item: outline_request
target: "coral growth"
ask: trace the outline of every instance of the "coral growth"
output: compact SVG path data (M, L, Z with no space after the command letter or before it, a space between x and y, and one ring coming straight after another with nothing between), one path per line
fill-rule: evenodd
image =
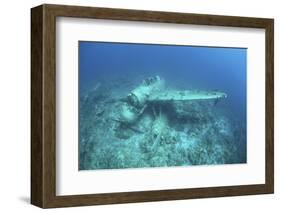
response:
M214 106L214 101L211 100L199 101L172 102L167 104L155 103L143 107L138 112L138 116L132 115L130 110L124 109L124 103L121 97L113 93L117 88L100 85L92 91L80 98L80 108L79 117L80 121L79 148L79 170L98 169L135 168L173 166L204 165L240 163L246 163L246 127L233 119L227 113L220 109L219 105ZM120 120L120 113L123 109L123 114Z

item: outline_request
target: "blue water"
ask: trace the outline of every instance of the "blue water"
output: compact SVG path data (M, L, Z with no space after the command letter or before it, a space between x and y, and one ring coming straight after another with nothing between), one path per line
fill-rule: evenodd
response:
M87 144L95 144L93 149L102 148L95 141L89 142L91 134L82 130L86 128L93 128L88 125L89 121L85 121L81 119L82 114L91 114L89 105L92 103L85 104L81 98L91 94L90 92L97 85L107 86L107 90L110 90L110 85L119 85L119 87L112 86L112 91L123 90L124 94L132 88L136 87L144 78L157 75L165 79L167 86L176 89L182 90L187 89L214 90L223 92L227 94L227 99L220 101L215 111L222 114L236 129L240 134L239 139L235 138L229 139L233 144L239 143L237 150L244 153L239 155L242 159L233 160L233 163L246 161L246 112L247 48L189 46L169 45L143 44L112 43L110 42L93 42L79 41L79 74L80 96L80 105L85 107L80 108L80 146L82 141L88 141ZM79 166L83 169L94 169L99 167L91 166L91 159L89 156L86 165ZM86 154L92 150L79 147L84 150L80 157ZM244 129L239 130L240 126ZM108 167L115 168L113 165Z

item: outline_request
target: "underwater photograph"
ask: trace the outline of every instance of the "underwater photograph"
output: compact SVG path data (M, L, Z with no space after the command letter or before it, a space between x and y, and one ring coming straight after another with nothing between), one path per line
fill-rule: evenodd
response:
M78 45L79 59L79 141L79 170L94 170L136 168L143 168L237 164L247 163L247 48L150 44L84 41L79 41Z

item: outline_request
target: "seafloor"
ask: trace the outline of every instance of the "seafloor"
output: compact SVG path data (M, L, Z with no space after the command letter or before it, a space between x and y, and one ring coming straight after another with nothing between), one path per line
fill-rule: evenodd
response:
M214 100L190 101L148 106L134 125L129 126L118 122L118 115L122 103L122 99L138 84L123 82L121 88L119 83L96 83L90 91L80 94L79 111L79 170L107 169L155 167L201 165L228 164L246 163L246 124L238 119L235 119Z

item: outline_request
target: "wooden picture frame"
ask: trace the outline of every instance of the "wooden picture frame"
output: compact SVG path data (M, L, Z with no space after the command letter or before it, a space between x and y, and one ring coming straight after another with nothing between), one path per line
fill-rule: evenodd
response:
M44 208L122 203L172 200L215 197L244 195L263 194L273 193L274 189L274 23L273 19L241 17L177 13L135 10L69 6L45 4L31 9L31 120L31 204ZM266 121L265 154L266 158L265 162L265 184L251 185L227 186L200 188L159 190L153 191L141 191L114 193L90 194L86 194L63 196L56 196L56 17L86 18L134 21L187 24L217 26L221 26L255 28L265 29L266 41L266 55Z

